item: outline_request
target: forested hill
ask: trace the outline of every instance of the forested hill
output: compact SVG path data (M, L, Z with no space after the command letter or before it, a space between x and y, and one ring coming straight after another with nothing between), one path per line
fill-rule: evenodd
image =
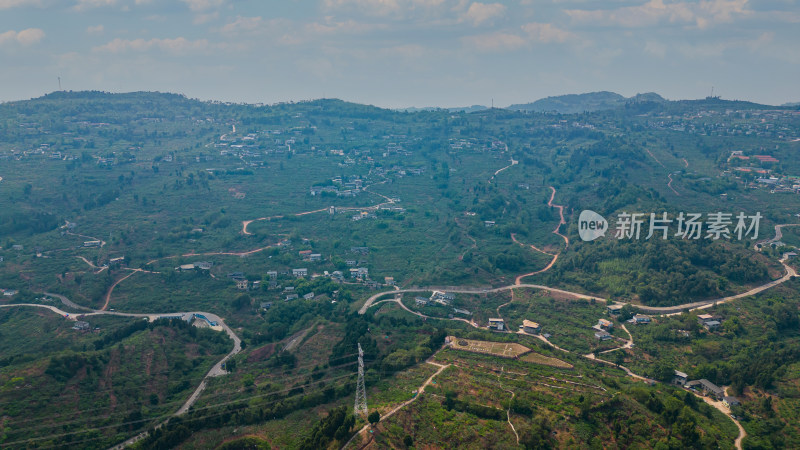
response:
M620 107L629 102L648 102L663 103L667 101L656 93L641 94L628 98L614 92L603 91L580 94L573 94L549 97L535 101L531 103L510 105L507 109L532 112L544 112L568 114L613 109Z

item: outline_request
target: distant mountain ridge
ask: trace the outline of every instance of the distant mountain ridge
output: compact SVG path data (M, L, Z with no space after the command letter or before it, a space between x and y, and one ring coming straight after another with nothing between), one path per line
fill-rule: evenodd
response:
M450 112L463 112L468 113L486 110L490 108L483 105L473 105L466 107L450 107L446 108L438 107L414 107L402 108L398 111L407 112L433 111L440 110L446 110Z
M578 94L572 94L543 98L530 103L511 105L505 109L529 112L553 112L566 114L604 110L617 108L631 102L651 102L664 103L668 101L655 92L640 94L630 97L625 97L617 93L606 91Z

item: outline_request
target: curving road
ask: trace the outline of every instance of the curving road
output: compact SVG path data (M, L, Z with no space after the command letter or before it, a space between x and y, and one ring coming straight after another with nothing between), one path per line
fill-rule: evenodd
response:
M780 278L761 285L739 294L716 299L712 299L672 306L662 307L639 305L628 302L614 301L621 304L630 304L642 312L657 315L664 315L679 314L685 310L691 310L706 309L738 299L754 295L788 281L797 275L796 271L785 263L785 260L780 260L787 273ZM608 299L593 295L589 295L536 284L526 284L514 284L490 289L462 288L451 288L445 289L437 287L428 287L404 289L383 292L375 294L367 299L358 312L363 315L376 300L384 296L391 294L432 292L434 290L444 290L455 293L474 294L483 294L500 292L520 288L529 288L545 290L581 299L594 300L609 303Z
M228 360L242 350L241 340L231 328L226 324L222 318L213 313L199 311L193 312L151 313L152 314L129 313L90 309L76 304L62 295L44 292L45 295L59 298L67 307L89 312L72 313L64 311L54 306L38 304L12 304L0 305L0 308L19 307L31 307L47 309L69 320L75 321L89 316L102 315L137 318L147 318L150 322L162 318L172 318L189 314L196 314L205 316L209 321L216 322L234 342L233 349L212 367L189 398L172 416L179 416L185 414L196 402L206 387L210 378L228 374L223 366ZM143 432L112 448L121 449L138 441L146 436L148 432ZM166 421L156 426L161 427Z

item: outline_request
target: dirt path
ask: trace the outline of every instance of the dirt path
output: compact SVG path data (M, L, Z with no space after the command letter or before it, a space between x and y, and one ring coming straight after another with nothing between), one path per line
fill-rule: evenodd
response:
M551 196L548 202L548 206L559 209L560 221L553 233L560 236L564 239L567 249L569 246L569 238L566 236L560 233L560 229L561 225L565 225L566 223L563 210L565 206L554 204L553 201L556 193L556 189L552 186L550 186L551 191Z
M383 184L387 182L385 181L362 188L362 190L381 197L387 201L372 206L362 207L336 207L337 210L348 211L359 210L357 211L376 210L385 205L397 203L393 199L385 195L370 191L368 191L369 188L377 184ZM283 218L283 215L275 215L277 216L264 217L242 221L242 234L247 235L253 235L247 229L250 224L257 221L271 220ZM328 207L315 210L302 212L293 214L293 216L298 217L323 212L329 211Z
M134 269L131 273L113 283L107 292L104 299L104 304L100 311L104 311L108 308L110 301L111 295L114 289L118 284L142 270L140 269Z
M646 152L659 164L662 168L666 168L652 153L649 149L645 149Z
M450 364L444 365L431 361L436 354L435 352L425 363L439 367L440 368L424 382L417 391L417 394L409 400L407 400L380 417L381 422L389 418L406 406L417 400L423 393L426 387L432 383L433 379L441 373L445 369L450 366ZM366 424L356 432L354 436L346 443L342 447L342 449L346 448L359 436L371 428L371 424Z
M104 270L108 269L108 268L107 264L106 266L99 267L95 265L84 257L82 256L77 256L77 258L82 260L87 264L94 269L98 269L92 273L96 274L94 275L99 274L103 272Z
M512 241L518 244L523 246L527 246L538 252L551 256L553 258L549 264L544 268L540 270L520 275L515 278L515 285L520 285L522 278L528 277L534 275L548 271L554 264L557 260L559 255L558 253L554 254L549 253L534 246L530 244L525 244L521 242L516 239L516 233L511 234Z
M495 171L493 175L490 179L490 183L499 173L513 166L518 164L518 161L513 159L514 158L510 158L510 164ZM506 147L506 152L507 150L507 145Z
M102 240L95 237L84 235L73 233L67 230L66 234L77 236L97 241L101 242L100 248L104 247L106 244L106 242Z
M671 172L668 176L669 181L667 185L677 196L678 196L682 195L678 193L672 186L673 178L672 180L672 176Z
M697 397L701 399L706 403L723 413L727 417L734 422L740 432L734 442L735 447L739 450L742 450L742 441L747 436L746 432L739 421L731 416L731 412L729 408L724 405L721 401L715 400L705 396L702 396L694 392L690 391ZM727 386L724 390L725 395L727 395Z
M568 248L569 244L569 238L560 233L560 226L566 224L563 212L563 206L552 204L556 193L555 187L550 186L551 191L551 195L547 205L552 208L558 208L560 217L559 223L553 231L553 233L563 238L565 242L565 248ZM548 271L556 262L560 253L555 253L555 254L544 251L531 244L526 245L536 251L553 257L550 263L544 268L538 271L524 274L517 276L515 280L515 285L521 285L521 280L527 277ZM523 246L527 246L516 239L516 233L511 234L512 241Z

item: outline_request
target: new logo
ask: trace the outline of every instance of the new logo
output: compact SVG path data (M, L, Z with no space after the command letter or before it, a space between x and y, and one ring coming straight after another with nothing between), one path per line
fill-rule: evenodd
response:
M583 210L579 217L579 232L580 238L584 241L592 241L600 237L604 236L608 228L608 222L599 214L590 210Z

